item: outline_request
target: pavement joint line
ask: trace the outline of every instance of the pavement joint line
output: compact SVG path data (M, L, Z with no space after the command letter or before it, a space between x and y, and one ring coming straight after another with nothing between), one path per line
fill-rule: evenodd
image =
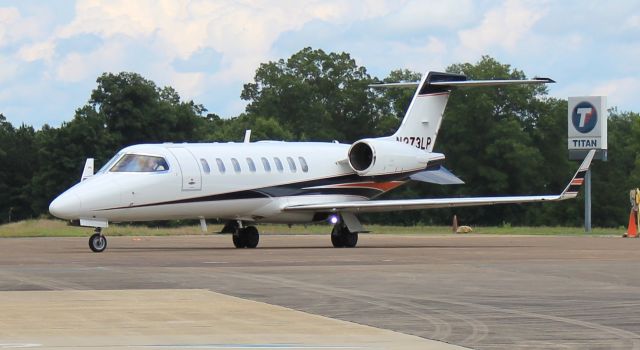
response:
M22 291L0 292L0 307L11 305L4 317L14 320L11 337L29 338L28 343L6 342L0 349L34 347L46 349L109 349L113 348L150 349L371 349L379 350L389 347L408 349L463 349L462 347L417 337L394 331L331 318L285 307L219 293L204 289L136 290L40 291L23 292ZM194 343L174 341L184 335L188 335ZM90 330L101 329L97 334ZM151 343L148 339L155 339L156 343ZM53 324L53 319L60 324Z
M640 245L618 238L518 236L428 237L371 236L361 242L363 248L346 251L328 248L326 235L301 237L293 241L286 237L273 236L263 242L264 249L237 251L231 247L228 237L159 237L148 250L132 240L113 237L112 250L98 255L87 252L85 238L52 239L45 246L37 239L9 239L0 241L0 289L15 292L48 289L64 290L86 288L86 292L111 289L202 289L282 306L309 313L433 339L436 329L446 342L482 349L510 350L515 348L630 349L639 341L640 279L637 268L640 261ZM34 319L53 332L61 332L71 324L79 330L71 333L96 339L103 325L98 322L85 322L57 303L48 309L66 312L69 322L41 322L51 317L34 307L28 317L22 317L7 294L0 295L0 344L52 343L38 337L15 338L14 328L38 336L38 328L17 319ZM260 338L250 342L233 339L218 341L184 338L140 339L130 321L137 321L139 306L131 302L126 308L113 302L103 317L93 319L115 319L123 326L121 334L74 350L116 349L99 345L117 342L123 345L146 344L281 344L294 342ZM183 322L181 317L161 313L163 304L157 312L142 312L145 318L169 331L178 327L189 327L197 333L219 332L216 321L207 324ZM432 317L434 324L406 313L405 309ZM214 311L192 306L184 309L191 314ZM271 281L244 277L241 273L277 278ZM325 339L318 344L347 345ZM79 316L97 309L89 304ZM77 299L99 301L98 297L85 296ZM483 324L490 330L485 338L481 328ZM64 349L44 346L41 350ZM228 262L224 264L206 264L202 262ZM11 278L1 272L17 273ZM137 297L138 303L145 301L144 297ZM132 338L115 341L121 336ZM327 286L329 291L315 285ZM303 285L292 285L293 280ZM34 284L31 278L40 279Z
M474 308L487 309L498 312L548 320L580 326L605 332L630 341L632 350L640 350L640 335L636 333L595 323L568 318L560 316L548 315L533 312L503 308L487 305L449 300L443 297L435 298L430 297L426 299L419 299L449 304L461 305ZM335 296L344 297L347 295L362 297L377 298L374 294L363 292L357 292L349 289L330 287L307 282L301 282L279 277L257 275L248 273L244 273L240 274L236 273L237 277L246 276L247 278L267 280L279 280L282 284L291 286L297 285L310 291L318 292L324 290L336 293ZM407 296L397 294L379 293L377 294L401 299ZM404 302L397 302L401 304ZM401 312L403 310L396 310Z

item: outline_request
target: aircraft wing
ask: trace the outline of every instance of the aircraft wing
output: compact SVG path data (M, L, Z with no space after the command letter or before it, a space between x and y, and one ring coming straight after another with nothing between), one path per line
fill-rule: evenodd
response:
M388 200L352 201L340 202L294 205L283 208L286 211L307 211L354 212L360 213L369 212L380 212L438 208L474 206L515 203L548 202L558 201L575 198L579 190L583 183L586 172L589 168L596 150L590 150L579 168L570 182L561 194L555 195L521 196L472 197L468 198L446 198L424 199Z

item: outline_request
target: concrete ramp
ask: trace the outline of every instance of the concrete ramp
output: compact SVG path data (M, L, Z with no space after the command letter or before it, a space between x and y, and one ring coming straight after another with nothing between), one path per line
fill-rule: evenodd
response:
M0 292L0 349L21 348L50 349L279 349L420 349L449 350L465 348L395 332L310 314L282 307L237 298L204 290L130 290L74 291L58 291Z

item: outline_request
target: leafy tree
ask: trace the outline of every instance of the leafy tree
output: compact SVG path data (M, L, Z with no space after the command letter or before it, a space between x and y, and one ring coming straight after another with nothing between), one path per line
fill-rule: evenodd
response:
M411 100L415 92L415 89L393 88L382 89L382 95L381 99L390 104L391 112L401 121L405 114L409 106ZM387 77L383 79L383 83L412 82L416 82L420 81L422 74L418 72L415 72L405 69L392 70Z
M308 47L296 53L286 60L282 59L261 65L256 72L253 83L245 84L240 98L249 101L246 113L275 119L279 123L288 127L295 139L324 141L333 140L352 142L361 138L381 134L377 128L379 119L383 118L383 113L375 102L375 94L367 86L375 81L370 77L365 68L360 66L346 53L326 53L322 50L314 50Z
M72 120L57 128L46 125L38 132L29 126L15 127L0 113L0 223L37 216L47 212L50 200L79 180L85 158L94 157L100 166L119 149L130 144L171 141L242 141L245 129L252 129L252 140L308 140L352 142L364 137L388 135L394 132L405 112L414 93L412 89L370 89L367 85L381 81L371 76L346 53L332 53L306 48L288 58L262 64L256 72L254 81L245 85L241 97L249 102L246 112L234 118L223 119L212 113L204 117L205 107L190 101L183 101L173 87L160 87L136 73L105 73L100 76L87 104L77 109ZM567 100L547 97L546 86L525 86L493 87L455 90L451 95L435 149L447 155L446 166L467 182L467 186L443 186L420 183L410 183L387 194L384 198L417 198L482 195L556 193L562 190L579 163L567 160L566 139ZM640 114L611 109L608 128L609 158L607 162L595 161L592 167L593 191L593 223L597 226L618 226L625 225L629 209L628 190L640 185ZM556 203L496 206L384 213L364 217L364 221L403 224L449 224L454 212L464 224L582 225L582 200ZM472 79L525 79L525 73L485 55L479 62L454 64L447 68L448 72L465 74ZM421 74L407 70L393 70L382 82L417 81Z
M7 121L4 115L0 114L0 223L8 221L14 221L28 218L33 216L30 205L29 186L31 177L37 167L33 156L35 154L33 142L34 142L35 132L33 128L29 126L23 125L16 129Z
M206 111L204 107L191 101L182 103L177 92L171 87L158 88L155 83L142 77L136 73L122 72L118 74L108 73L102 74L97 80L98 86L92 93L88 104L104 118L107 127L113 138L113 146L120 147L133 144L172 141L184 141L201 139L203 135L204 120L200 115Z
M116 74L105 73L97 79L98 86L93 90L89 103L77 110L73 120L56 129L45 125L36 137L37 155L39 170L32 180L33 209L37 213L46 213L49 203L57 195L78 181L86 158L95 157L97 166L105 163L118 149L132 144L171 141L196 141L203 138L206 120L200 115L205 111L204 107L191 101L182 102L177 92L171 87L158 88L154 83L135 73L123 73Z
M629 190L640 186L640 146L637 141L640 136L640 114L631 112L619 112L615 109L611 109L608 121L608 162L594 161L592 168L592 221L594 226L617 226L626 225L630 208L628 197Z
M266 118L244 113L237 117L228 119L223 119L216 115L210 113L207 117L209 121L209 129L213 130L208 134L207 139L214 141L242 141L246 130L251 128L251 141L266 140L289 140L293 139L293 135L286 127L281 124L274 118Z

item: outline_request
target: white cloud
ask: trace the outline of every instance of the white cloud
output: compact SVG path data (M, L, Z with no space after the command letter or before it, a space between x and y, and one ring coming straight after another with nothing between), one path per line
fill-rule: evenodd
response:
M60 81L67 82L80 82L88 79L93 80L100 74L107 71L114 72L112 71L126 70L126 59L127 45L119 40L111 40L106 43L94 51L84 54L72 52L64 56L56 65L54 78Z
M19 67L20 67L19 63L15 60L9 57L0 54L0 92L4 90L8 90L7 87L7 82L11 80L17 76Z
M590 95L603 96L607 96L608 101L607 102L609 106L618 106L623 110L629 109L634 104L635 104L638 97L638 91L640 91L640 78L636 77L615 79L598 84L590 91Z
M340 1L314 1L300 2L291 0L278 2L179 0L140 0L136 1L120 0L107 1L85 0L76 3L76 17L67 25L59 29L56 34L58 38L68 38L82 34L94 34L105 40L105 47L115 38L123 36L151 45L160 56L154 58L153 64L163 68L156 71L160 74L165 73L177 80L168 82L187 86L181 74L174 72L170 64L175 58L186 59L205 46L222 53L221 71L215 73L215 80L223 83L250 79L258 65L271 57L272 45L283 32L299 29L311 20L322 20L338 24L366 17L377 16L388 11L387 3L380 0L371 0L364 3L352 3ZM88 55L69 54L58 67L58 77L76 80L86 77L86 61L105 61L100 55L109 54L104 47ZM206 89L205 83L190 84L189 92L198 88ZM126 47L115 47L111 44L110 50L126 50ZM76 63L78 72L72 71Z
M273 45L283 32L301 29L308 21L319 20L338 25L346 25L356 20L380 16L392 10L391 2L387 0L369 0L364 2L354 3L337 0L319 0L302 2L291 0L277 2L182 0L115 0L106 2L98 0L76 1L75 16L71 21L55 29L46 41L24 46L18 54L23 60L49 59L57 55L50 63L52 73L44 73L46 77L69 83L77 83L91 79L105 71L134 70L161 85L172 85L184 99L202 98L223 86L241 86L241 82L249 81L260 63L273 59ZM197 72L176 72L172 64L177 59L186 59L204 48L211 48L221 53L219 69L213 73ZM90 52L56 52L56 45L59 41L87 34L93 35L101 39L99 47Z
M13 7L0 7L0 48L25 40L36 40L47 34L47 33L43 26L47 20L43 18L37 18L32 16L28 17L23 16L17 8Z
M635 29L640 29L640 15L633 15L627 19L626 24L629 27Z
M27 62L31 62L42 59L47 61L51 60L55 52L55 44L51 39L46 41L40 42L32 44L28 44L21 47L18 52L17 55L19 58Z
M418 34L428 28L445 28L449 30L462 27L475 18L474 3L469 0L428 1L418 0L410 0L403 4L395 7L395 11L389 16L385 18L384 23L385 29L407 32L414 32Z
M636 77L627 77L625 78L618 78L607 80L593 81L595 80L560 84L561 85L552 84L550 87L550 95L557 98L566 99L571 96L607 96L607 106L612 107L616 106L622 111L629 110L633 110L637 111L637 97L640 90L640 78Z
M472 57L476 57L496 47L504 49L508 51L513 51L521 46L526 45L526 39L530 34L535 23L543 17L546 11L542 6L530 4L526 2L513 0L507 0L500 6L486 12L480 25L474 28L458 31L458 37L461 46L460 51L466 53L462 56Z
M556 96L561 88L567 95L596 93L596 87L610 96L610 103L637 109L639 55L637 41L633 35L640 26L637 4L616 2L606 6L575 6L562 2L505 0L477 2L469 0L434 1L412 0L364 0L356 2L337 0L289 0L267 1L241 0L76 0L74 8L62 8L56 3L45 2L35 6L0 7L0 94L0 110L9 111L13 103L21 105L20 114L35 99L47 99L52 93L49 88L59 94L56 100L66 99L68 112L62 110L63 102L56 101L59 107L55 117L69 117L86 99L98 75L104 72L134 71L162 86L173 85L183 98L202 103L213 112L228 116L240 113L246 104L238 98L243 83L251 81L259 63L286 57L305 46L348 52L373 74L383 77L392 69L405 68L417 71L440 70L453 63L475 61L483 54L488 54L529 74L549 75L560 82L550 89ZM203 52L216 52L210 66L206 59L200 59L198 68L180 69L174 62L193 62L192 56ZM52 114L52 105L45 110L33 108L32 115ZM23 102L16 91L30 92L29 102ZM581 25L586 17L593 19L589 26ZM618 26L606 26L616 18Z

